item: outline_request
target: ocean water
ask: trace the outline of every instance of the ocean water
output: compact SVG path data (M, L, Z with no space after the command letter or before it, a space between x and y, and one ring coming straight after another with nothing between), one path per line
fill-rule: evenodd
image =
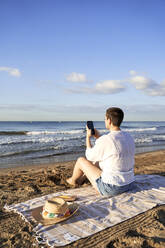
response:
M85 151L85 138L86 134L85 130L86 122L0 122L0 168L5 168L34 164L34 165L48 163L52 163L62 161L67 161L76 159L80 156L83 156ZM165 122L123 122L121 129L130 133L135 141L136 149L136 153L146 152L161 149L165 149ZM104 122L94 122L94 126L99 130L101 134L105 134L109 132L105 128Z

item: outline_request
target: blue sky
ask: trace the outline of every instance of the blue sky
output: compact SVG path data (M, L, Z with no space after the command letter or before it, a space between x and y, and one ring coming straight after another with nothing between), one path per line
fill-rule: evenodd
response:
M125 112L125 120L161 120L165 120L164 110L165 106L165 33L164 29L165 23L165 0L159 0L41 0L0 0L0 120L51 120L104 120L104 114L106 109L111 106L121 107Z

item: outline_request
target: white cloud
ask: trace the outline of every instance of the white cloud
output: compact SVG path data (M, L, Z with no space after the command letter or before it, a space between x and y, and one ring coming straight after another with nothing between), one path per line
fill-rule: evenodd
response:
M74 72L70 73L72 74L67 75L66 80L70 82L78 82L83 83L84 82L88 82L88 81L85 74L78 73Z
M4 71L8 73L12 76L16 77L20 77L21 75L20 71L18 71L20 70L16 68L4 67L0 67L0 71Z
M125 88L121 83L123 81L117 80L106 80L104 81L103 81L99 83L97 83L95 87L94 92L105 94L111 94L118 93L126 89Z
M117 80L107 80L100 82L96 84L93 88L88 87L84 87L76 89L67 89L67 92L74 93L97 94L113 94L121 92L125 90L125 87L120 83L123 81Z
M31 104L0 104L0 112L4 111L25 112L30 112L34 111L38 112L49 113L87 113L97 112L101 113L104 111L105 107L106 106L100 105L100 106L82 105L49 105Z
M57 105L23 104L13 104L1 105L0 103L0 116L1 120L13 120L14 117L20 120L39 120L37 119L44 120L85 120L89 119L98 120L103 120L104 114L107 108L112 106L99 104L100 105L67 105L69 104L63 105ZM144 120L149 121L158 120L162 121L165 120L164 113L165 105L155 104L137 104L139 105L133 104L129 105L113 104L113 106L117 106L123 109L125 114L125 121L129 120L136 121L140 121ZM3 117L6 115L6 118Z
M133 84L136 88L136 89L141 90L146 89L155 85L155 82L151 79L143 76L138 75L131 77L129 80L129 82Z
M90 87L80 87L68 89L66 91L71 93L86 94L115 94L123 91L126 89L126 85L122 84L125 82L126 83L127 82L133 85L136 89L141 91L150 96L165 96L165 80L160 83L158 83L144 74L140 74L133 70L129 71L130 76L128 79L120 80L106 80L99 82L94 85ZM67 76L67 80L71 82L87 82L87 80L85 74L80 74L74 72Z
M152 120L159 121L157 120L161 121L165 120L164 112L165 106L165 105L157 104L132 104L130 105L122 106L120 107L124 110L125 116L125 120L134 121L154 121Z
M71 105L66 104L62 105L52 104L54 105L38 104L11 104L1 105L0 103L0 120L3 121L15 121L13 120L19 121L17 120L23 121L21 120L28 121L39 121L37 120L44 121L71 121L75 120L76 121L92 119L93 120L103 120L105 111L109 106L107 106L100 104L99 105L95 104L86 104L80 105L78 103ZM85 129L85 124L84 127Z
M29 104L3 104L1 105L0 106L0 110L3 111L3 110L6 111L34 111L36 108L38 112L39 108L37 105Z
M128 79L128 82L134 85L137 90L141 90L142 91L146 94L152 96L165 96L165 80L160 83L160 84L158 83L154 80L148 77L139 75L135 75Z

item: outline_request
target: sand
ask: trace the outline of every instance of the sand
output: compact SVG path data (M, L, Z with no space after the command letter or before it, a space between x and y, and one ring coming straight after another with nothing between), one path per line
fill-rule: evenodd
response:
M31 225L22 220L18 214L10 212L6 212L2 207L6 204L12 204L24 201L54 192L61 191L70 187L65 182L65 178L71 175L73 166L75 162L68 162L39 166L30 166L7 169L0 169L0 247L3 248L13 247L20 248L31 248L48 247L47 245L43 246L38 244L33 235L33 230ZM154 208L131 219L114 226L106 229L87 238L82 239L64 247L72 248L73 247L88 247L97 247L99 248L104 247L111 248L115 247L119 248L124 247L136 248L140 247L145 248L165 248L165 204ZM135 174L156 174L165 176L165 150L152 152L136 155L135 160ZM85 187L90 183L86 181L81 187Z

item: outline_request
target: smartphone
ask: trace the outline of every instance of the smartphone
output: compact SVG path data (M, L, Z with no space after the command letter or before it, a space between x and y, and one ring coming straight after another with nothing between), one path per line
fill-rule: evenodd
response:
M91 134L94 135L95 135L94 124L93 126L93 121L87 121L87 126L90 130L91 128Z

